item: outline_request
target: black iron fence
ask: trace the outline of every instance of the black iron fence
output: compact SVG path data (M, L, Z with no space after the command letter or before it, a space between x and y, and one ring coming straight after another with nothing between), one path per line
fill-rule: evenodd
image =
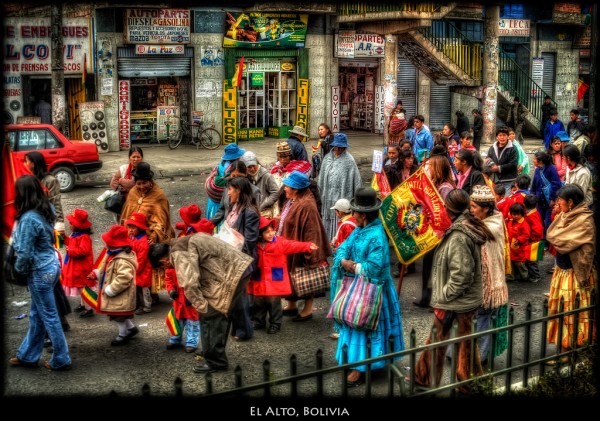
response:
M596 293L592 292L590 305L581 307L578 294L572 310L564 311L564 303L561 298L558 313L548 315L548 301L544 300L542 317L533 317L531 302L527 304L524 320L516 321L513 307L509 310L507 325L459 337L456 336L457 323L453 325L451 339L435 342L436 332L432 330L431 343L416 347L416 334L413 328L410 334L408 349L357 362L325 367L323 353L320 349L315 353L315 370L299 373L297 357L293 354L289 360L289 375L279 378L273 378L271 363L267 359L262 366L262 381L247 385L243 384L243 369L238 365L234 371L234 388L218 391L211 373L205 375L205 391L199 397L218 397L239 396L261 398L278 397L347 398L352 388L351 396L364 398L377 397L426 396L454 396L461 387L476 387L480 393L483 389L495 394L508 394L517 386L527 388L532 380L551 370L562 373L567 376L572 375L583 354L591 351L595 338ZM419 354L429 349L433 359L435 353L450 346L454 348L450 361L450 366L446 365L446 376L439 385L426 388L418 386L415 381L415 368ZM470 372L474 372L477 339L486 336L491 337L489 365L484 373L461 380L456 379L457 356L459 343L469 341L471 347ZM364 384L358 388L347 385L346 377L353 368L366 365ZM556 349L552 353L547 352L548 341L547 337L548 323L557 319L558 329ZM508 347L503 354L494 358L493 354L497 338L504 332L508 332ZM374 382L372 365L382 361L386 363L385 382ZM175 396L183 396L183 383L178 377L174 383ZM564 349L561 339L565 328L569 330L571 343ZM572 332L579 332L580 325L587 328L584 341ZM142 394L148 396L152 393L147 383L142 389ZM432 364L431 378L436 379L435 364ZM343 347L343 361L347 361L347 348ZM368 342L366 355L370 356L370 346ZM393 349L393 340L391 340L389 349Z

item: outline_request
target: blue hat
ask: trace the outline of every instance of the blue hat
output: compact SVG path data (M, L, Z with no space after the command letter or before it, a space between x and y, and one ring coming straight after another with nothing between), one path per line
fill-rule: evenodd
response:
M309 177L305 174L295 169L290 175L283 180L283 184L295 189L300 189L307 188L310 184Z
M558 137L559 138L561 142L568 142L571 140L567 132L565 131L560 131L556 133L554 137Z
M224 148L224 155L222 156L222 160L229 161L234 160L239 158L245 153L245 149L241 148L236 144L233 143L228 145Z
M336 133L335 135L334 133L334 138L330 145L332 147L339 147L348 148L349 146L347 139L347 135L343 133Z

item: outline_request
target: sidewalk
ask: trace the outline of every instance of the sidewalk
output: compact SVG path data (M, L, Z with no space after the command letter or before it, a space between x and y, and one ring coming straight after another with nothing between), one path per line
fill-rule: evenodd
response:
M217 150L209 150L186 145L173 150L169 149L165 143L161 144L140 145L144 152L144 160L149 163L157 177L169 177L186 176L192 174L208 173L219 163L225 146L221 145ZM350 145L349 151L355 159L358 165L371 164L374 150L383 150L383 135L359 131L345 131ZM99 154L103 164L102 169L93 173L83 175L82 182L99 185L105 185L109 183L112 176L117 170L119 166L128 162L128 150ZM260 163L268 169L276 163L276 143L284 139L269 139L254 141L241 141L238 146L255 153ZM528 154L542 146L542 140L535 138L525 138L524 149ZM311 146L316 146L318 140L310 140L304 143L310 160L312 154ZM481 150L485 153L489 147L489 144L482 144Z

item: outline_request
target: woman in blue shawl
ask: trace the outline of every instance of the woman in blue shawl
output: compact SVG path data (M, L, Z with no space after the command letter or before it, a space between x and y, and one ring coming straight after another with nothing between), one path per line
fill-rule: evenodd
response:
M398 352L404 350L404 342L402 334L402 321L398 296L391 276L388 240L381 221L378 216L381 200L377 198L377 193L370 187L363 187L356 190L354 198L351 202L351 207L358 226L336 252L332 273L331 293L333 298L340 287L344 276L362 275L374 283L383 284L381 313L375 330L356 329L345 325L340 325L340 334L336 356L338 363L343 365L342 350L344 346L348 347L348 363L367 359L367 340L371 342L371 358L394 352ZM367 369L366 365L354 367L347 377L347 385L352 386L360 384L364 381L364 373ZM372 370L385 368L385 360L370 365ZM393 349L389 349L390 337L393 337Z

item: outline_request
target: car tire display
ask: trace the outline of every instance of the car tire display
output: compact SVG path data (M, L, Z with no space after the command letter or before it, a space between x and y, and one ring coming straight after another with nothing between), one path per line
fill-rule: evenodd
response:
M94 142L96 145L99 152L107 152L109 148L107 143L108 139L106 131L106 124L103 120L106 118L103 109L103 102L88 102L79 104L80 106L80 117L82 125L83 141Z

